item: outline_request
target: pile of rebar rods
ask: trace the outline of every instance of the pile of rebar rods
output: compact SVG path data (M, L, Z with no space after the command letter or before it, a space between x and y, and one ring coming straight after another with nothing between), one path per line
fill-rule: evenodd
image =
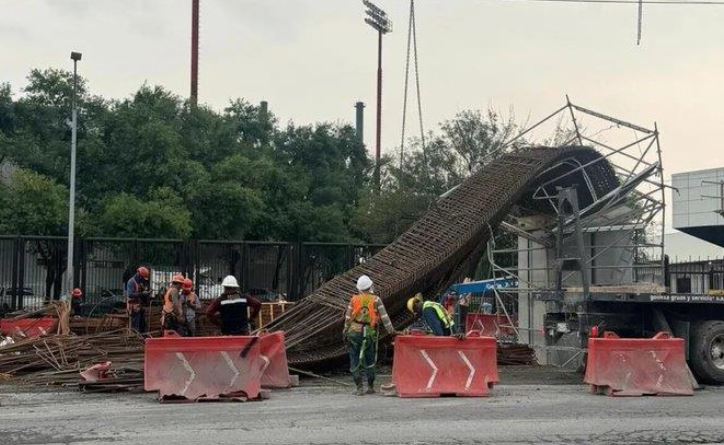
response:
M406 232L372 258L327 282L292 308L286 314L269 325L268 330L285 330L289 362L298 367L316 367L330 361L337 361L345 356L341 333L345 309L351 295L356 293L355 282L360 275L366 274L374 280L376 293L381 296L396 328L400 329L412 321L405 309L406 300L419 291L427 298L432 298L463 277L480 258L491 232L509 212L511 207L525 196L541 181L545 181L545 173L549 167L560 164L562 159L574 159L579 165L594 164L595 187L602 193L617 183L615 173L607 163L591 163L602 156L595 150L583 147L566 147L550 148L538 147L502 154L432 205L428 212ZM565 180L574 182L578 179L572 174Z
M143 338L127 329L122 329L87 336L59 335L22 340L0 349L0 376L6 381L36 385L48 385L79 386L88 390L135 390L143 388ZM107 361L111 361L111 368L108 373L108 377L99 382L83 383L80 373L92 365Z
M534 350L527 345L517 344L510 344L498 343L497 352L497 361L498 365L530 365L537 364L537 358Z

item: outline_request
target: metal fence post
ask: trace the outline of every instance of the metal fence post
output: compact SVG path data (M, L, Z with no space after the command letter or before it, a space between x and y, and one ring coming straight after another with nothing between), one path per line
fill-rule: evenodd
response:
M15 290L15 293L17 297L17 310L23 309L24 303L24 285L25 263L25 254L26 250L25 241L21 235L18 240L19 247L18 252L18 258L19 262L18 265L17 286Z
M242 291L246 291L248 288L247 278L248 276L248 261L249 251L248 244L245 240L241 245L240 254L240 263L239 278L241 282L241 287Z
M346 269L350 269L355 266L354 261L354 252L355 246L349 243L346 247L347 253L346 251L347 257L347 265Z
M291 298L294 292L292 287L294 284L292 278L293 268L292 261L293 263L292 248L292 243L287 242L285 247L286 253L286 261L287 265L286 282L285 291L287 295L287 298Z
M86 295L87 264L87 246L88 240L79 237L78 242L80 253L78 257L78 267L74 268L80 275L78 284L83 294Z
M304 255L305 255L305 250L303 242L299 242L298 257L299 257L297 274L298 274L297 280L298 278L299 290L297 295L297 299L301 298L305 295L306 285L305 275L306 263Z
M200 245L199 240L194 240L190 242L194 243L193 244L193 275L194 285L198 292L199 281L200 259Z
M20 247L20 236L14 240L13 255L12 269L11 276L11 291L10 289L12 299L11 302L13 312L18 309L18 279L19 269ZM7 294L7 288L6 291Z
M68 291L69 297L74 288L78 287L80 282L80 269L82 250L80 244L83 241L79 239L77 240L81 242L74 242L73 247L73 256L72 275L71 279L72 287Z

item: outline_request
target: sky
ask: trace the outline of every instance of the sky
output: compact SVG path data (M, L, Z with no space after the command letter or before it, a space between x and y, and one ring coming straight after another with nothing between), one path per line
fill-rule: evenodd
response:
M644 5L642 45L636 46L637 6L533 2L517 0L416 0L416 13L423 115L426 128L432 129L461 110L494 108L505 113L512 109L518 121L536 120L563 105L567 93L575 103L649 128L657 121L661 136L666 176L676 172L724 166L720 134L724 108L724 6ZM199 101L221 111L232 98L242 97L254 103L265 99L281 123L354 122L354 102L366 102L365 141L373 149L376 75L376 34L363 21L364 9L360 0L201 0ZM58 67L71 68L70 50L84 53L78 71L88 79L92 93L115 98L129 97L143 83L162 85L184 97L189 91L191 0L0 0L0 81L7 81L19 92L31 68ZM407 0L376 0L394 22L393 32L384 38L383 152L395 152L400 139L408 6ZM408 132L418 131L413 112Z

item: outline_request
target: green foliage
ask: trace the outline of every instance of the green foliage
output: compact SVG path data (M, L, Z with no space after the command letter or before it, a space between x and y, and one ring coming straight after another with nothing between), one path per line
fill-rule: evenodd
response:
M177 238L346 241L352 239L348 225L366 183L370 164L363 145L357 140L351 126L327 124L279 128L273 114L241 99L233 100L221 114L203 106L193 107L162 87L145 85L124 100L108 100L88 94L85 81L81 78L78 90L80 110L78 140L77 195L78 230L86 235ZM69 175L70 119L73 76L70 72L48 69L31 71L22 95L14 99L9 84L0 84L0 159L41 175L53 184L67 184ZM28 226L20 232L44 235L57 232L47 227ZM45 205L41 201L27 203L29 207Z
M0 185L0 233L13 234L33 234L62 235L67 233L68 203L68 193L65 187L40 174L27 170L19 169L14 172L8 185Z
M424 151L419 140L411 140L402 166L388 158L384 161L382 190L377 194L370 182L373 165L351 126L326 123L280 127L273 113L241 99L232 100L222 112L190 104L162 87L143 85L133 95L119 101L90 95L85 80L80 78L78 90L79 119L77 181L78 231L84 235L171 238L230 239L338 242L355 241L389 242L409 227L439 195L456 185L500 146L514 128L512 121L503 122L496 113L463 112L441 125L438 134L429 133ZM0 232L46 235L65 233L67 221L67 191L69 172L70 120L73 73L56 69L32 70L21 93L15 98L9 84L0 84L0 160L22 168L0 194L3 215Z
M454 187L496 155L497 151L514 132L516 128L511 119L504 121L493 110L484 114L478 111L464 111L441 124L439 135L431 132L427 135L424 150L420 139L411 139L407 144L407 153L401 167L398 160L387 158L382 162L382 187L380 193L368 188L355 212L351 228L357 236L366 241L377 243L389 243L408 229L441 195Z
M167 238L187 238L191 232L191 213L185 208L182 198L169 188L161 188L151 191L149 199L143 201L127 193L121 193L108 199L98 219L100 226L105 230L112 231L116 236L127 237L152 238L161 232Z

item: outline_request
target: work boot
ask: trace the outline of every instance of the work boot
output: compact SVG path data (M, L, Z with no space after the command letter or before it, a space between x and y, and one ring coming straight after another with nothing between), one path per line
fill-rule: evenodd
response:
M358 396L362 396L365 394L362 383L362 379L360 378L358 379L354 379L354 381L356 385L356 389L354 394Z
M368 381L368 388L366 392L366 394L375 394L376 392L374 388L374 380L370 381Z

